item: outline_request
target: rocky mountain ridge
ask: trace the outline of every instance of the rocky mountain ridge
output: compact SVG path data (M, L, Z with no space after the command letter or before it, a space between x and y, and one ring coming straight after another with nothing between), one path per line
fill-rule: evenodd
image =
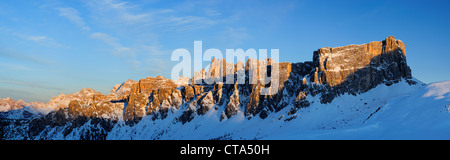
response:
M143 118L148 117L153 121L163 120L169 115L180 113L172 123L187 124L197 117L206 115L212 111L220 112L220 121L225 121L241 113L249 120L256 117L263 119L286 108L289 110L284 121L290 121L297 117L296 112L301 109L309 107L315 101L310 101L311 97L318 97L322 104L332 103L335 98L345 94L355 95L367 92L381 84L391 85L405 80L410 86L420 83L412 78L411 71L406 62L405 43L390 36L384 40L365 44L331 48L327 47L314 51L312 61L296 63L283 62L279 63L269 59L261 61L254 59L249 59L246 63L238 62L234 64L227 63L224 59L213 59L209 68L196 73L190 80L185 77L177 81L172 81L161 76L142 79L138 81L128 80L121 84L115 85L109 95L104 95L91 89L83 89L79 92L67 95L63 94L52 98L45 106L52 106L55 110L41 117L33 119L23 123L26 129L22 132L23 137L34 139L36 137L44 138L52 135L56 127L66 137L85 124L90 123L93 128L85 129L81 135L80 139L104 139L112 129L122 122L129 126L138 125ZM233 74L235 84L215 83L211 85L205 83L193 84L197 81L205 81L209 78L222 78L225 82L227 74ZM277 82L265 85L259 82L254 84L249 83L252 75L256 79L265 74L278 77ZM275 87L271 84L278 84L276 94L270 95L261 95L260 91L266 87ZM258 66L258 64L268 64L267 68L258 67L251 71L250 66ZM280 72L271 72L271 68L277 64ZM245 78L239 79L238 74L243 74ZM237 81L244 81L244 84L238 84ZM225 67L229 64L233 67ZM7 125L3 129L8 130Z

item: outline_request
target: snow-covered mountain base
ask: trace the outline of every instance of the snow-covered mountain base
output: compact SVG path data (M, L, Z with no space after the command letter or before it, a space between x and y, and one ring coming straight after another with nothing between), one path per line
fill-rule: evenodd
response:
M398 83L390 86L380 85L368 92L356 96L350 95L343 95L337 98L330 104L321 104L319 97L308 97L312 103L309 107L300 109L293 115L288 116L290 106L264 119L257 117L246 120L242 112L236 116L224 121L219 121L221 110L212 110L204 116L195 118L191 123L182 124L176 123L176 118L181 113L176 111L168 116L166 120L159 120L153 121L144 118L141 122L133 126L128 126L120 123L108 134L107 139L450 139L450 115L449 111L450 97L450 81L427 84L426 86L418 85L411 86L404 82Z
M450 107L450 81L439 82L426 85L419 84L410 86L407 82L401 82L388 86L382 84L364 94L350 95L346 94L335 98L332 103L326 104L320 103L320 96L307 97L311 104L309 107L299 109L295 114L289 114L291 106L286 107L281 111L271 114L263 120L258 115L250 119L245 117L243 112L239 112L231 118L220 121L222 110L218 109L212 109L202 116L196 116L188 123L180 123L179 118L187 106L182 106L177 110L171 110L165 119L153 119L150 115L133 125L127 125L125 121L109 122L112 126L106 127L103 121L92 119L87 122L68 131L75 124L67 124L63 126L54 126L46 132L41 133L32 139L80 139L80 137L88 139L98 139L99 135L103 139L122 139L126 140L147 139L231 139L235 140L244 139L450 139ZM21 125L16 122L15 131L20 132L26 132L29 126L25 123ZM16 134L12 137L3 137L7 139L16 139L31 138L24 134Z

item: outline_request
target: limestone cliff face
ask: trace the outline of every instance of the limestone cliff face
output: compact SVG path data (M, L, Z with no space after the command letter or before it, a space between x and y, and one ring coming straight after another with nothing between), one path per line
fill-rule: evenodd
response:
M143 117L144 117L146 113L145 108L149 102L148 98L148 94L144 93L131 93L128 98L127 98L125 111L123 116L124 120L131 121L138 121Z
M138 83L139 82L130 79L120 84L116 84L110 92L111 97L116 97L118 99L123 99L131 93L132 86Z
M251 91L249 95L249 103L246 104L245 115L249 116L250 115L255 116L259 113L261 118L266 118L269 112L278 111L289 104L286 103L280 103L285 95L284 95L283 91L286 89L285 85L289 80L291 76L292 68L292 64L287 62L280 62L282 63L275 62L271 59L267 59L263 61L253 60L255 59L249 59L246 66L246 72L254 72L247 75L250 77L252 77L258 81L254 84L247 86ZM251 63L260 63L267 64L267 67L258 67L257 70L249 70L249 66L256 65ZM270 77L270 83L264 85L265 81L261 81L265 76ZM268 89L267 94L262 94L264 89ZM278 68L278 73L273 69L276 65ZM247 77L246 82L250 82L251 79ZM278 78L271 78L276 77Z
M198 113L199 115L203 115L205 114L215 106L214 102L213 101L213 95L211 91L210 91L206 93L206 95L201 98L200 103L198 109Z
M240 103L241 105L239 98L239 89L237 84L235 84L234 90L232 95L230 96L229 101L229 102L226 107L224 114L229 118L237 114L240 110Z
M383 41L377 41L366 44L358 45L352 45L332 48L328 47L322 48L314 52L313 62L316 68L311 80L316 83L326 84L332 87L348 85L356 85L354 89L364 92L383 82L390 83L396 82L402 78L411 79L411 71L406 62L406 57L405 46L403 42L394 38L393 36L390 36Z
M131 88L131 93L144 93L149 94L153 92L153 90L155 90L163 88L175 88L176 86L176 85L172 80L168 79L165 78L161 76L156 76L158 77L148 77L144 79L142 79L137 83L133 84Z
M183 102L182 98L182 94L181 91L174 88L161 88L163 89L154 90L151 95L149 99L150 99L150 101L147 108L147 115L156 114L158 115L156 116L162 116L160 117L165 118L170 110L178 110Z

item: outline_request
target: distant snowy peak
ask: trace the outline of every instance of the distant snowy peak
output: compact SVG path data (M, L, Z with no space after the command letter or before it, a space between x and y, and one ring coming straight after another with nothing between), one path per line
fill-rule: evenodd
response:
M44 103L36 102L27 103L20 99L16 101L15 100L10 98L11 97L6 97L8 98L2 99L0 97L0 112L7 112L5 111L20 109L24 107L31 106L37 107L41 107Z
M67 94L61 93L60 95L52 97L47 103L39 102L35 102L27 103L22 100L20 100L16 101L10 98L0 99L0 112L8 112L6 111L21 109L25 107L30 107L44 114L46 114L50 112L50 111L57 110L61 108L67 108L71 100L85 100L89 99L92 101L99 97L103 97L104 95L99 92L96 92L95 90L88 88L84 88L79 91L75 93L71 94Z
M60 95L53 97L52 98L49 102L45 104L45 108L52 109L56 110L60 108L65 108L69 105L70 101L75 100L80 100L89 99L92 101L95 97L104 96L102 93L98 92L97 93L94 89L88 88L84 88L79 91L72 94L67 94L61 93Z

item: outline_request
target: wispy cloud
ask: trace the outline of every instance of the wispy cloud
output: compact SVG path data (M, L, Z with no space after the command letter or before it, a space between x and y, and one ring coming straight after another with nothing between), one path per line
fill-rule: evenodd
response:
M167 71L168 68L172 68L171 67L168 63L167 60L165 60L157 58L149 58L146 63L151 64L145 66L144 70L151 73L152 74L157 75L161 75L166 77L171 73Z
M0 92L0 98L9 97L14 97L14 99L21 99L27 102L36 101L36 99L32 96L31 95L36 93L33 93L29 91L25 90L17 89L13 87L4 87L0 86L0 90L3 92ZM45 99L42 98L37 101L39 101L43 102Z
M41 89L56 90L61 90L61 88L56 87L48 85L42 83L38 83L34 81L27 81L15 79L5 78L0 77L0 82L3 84L15 85L28 87L33 88Z
M219 32L218 40L225 44L227 44L231 46L232 47L238 47L243 44L244 40L248 39L251 36L246 32L248 32L246 28L240 27L226 27L220 34Z
M93 19L92 24L101 29L107 29L107 32L98 32L90 34L89 38L101 41L109 46L112 54L122 56L134 67L154 73L160 72L156 69L152 68L146 68L146 64L165 66L168 64L162 63L165 58L166 63L171 58L167 58L173 50L166 48L159 43L163 36L167 34L182 33L186 33L186 31L193 33L203 29L211 28L223 24L227 25L236 22L240 17L241 12L232 12L232 14L227 14L222 12L216 2L207 4L199 3L187 3L188 5L175 4L175 5L161 7L156 5L154 7L147 4L149 3L139 3L139 1L109 0L98 0L94 1L84 1L90 12L89 17ZM239 43L248 36L246 28L228 28L219 26L216 33L224 33L227 37L234 36L239 40L235 43ZM157 69L163 70L166 68L162 67ZM214 7L205 7L215 5Z
M80 14L76 9L68 7L66 8L56 8L59 12L59 16L65 17L66 18L71 22L78 26L79 27L84 30L90 30L90 27L84 22L83 18L80 17Z
M125 57L127 62L135 69L139 68L139 67L141 63L137 60L136 55L136 49L128 47L126 47L119 42L119 39L116 38L104 33L100 33L98 32L90 35L90 38L99 40L103 42L113 49L112 53L115 55L122 56L124 56Z
M152 44L154 45L142 45L138 46L139 49L142 53L150 55L168 55L172 52L169 50L164 50L161 45L156 44Z
M45 92L41 91L37 92L33 92L29 90L25 89L18 89L17 87L5 86L0 86L0 90L3 92L0 92L0 98L5 97L12 97L17 100L20 99L24 100L26 102L31 102L35 101L42 102L47 102L51 97L55 95L56 94L51 94L56 91L50 92Z
M0 70L0 72L13 71L30 71L34 69L27 67L26 67L22 65L18 64L10 63L0 63L0 68L3 70Z
M41 64L51 64L54 63L46 59L40 58L36 56L25 54L13 50L2 48L0 48L0 57L4 58L8 58L22 61L27 62L31 62Z
M132 3L115 0L99 0L95 1L89 1L87 4L95 11L96 15L97 18L102 21L107 23L116 22L120 24L126 24L130 25L142 23L147 23L150 19L150 17L151 13L138 13L139 8L137 8L139 7L131 4Z
M33 35L17 31L14 30L10 28L8 34L15 36L19 38L37 43L39 45L52 48L63 48L67 47L67 46L55 41L53 38L47 36L41 35L37 35L33 34Z
M219 11L212 9L206 9L198 11L198 13L187 14L182 10L174 6L173 8L155 8L143 10L139 5L134 4L131 2L126 2L119 0L99 0L95 1L89 1L88 4L96 15L94 15L98 20L98 21L109 24L116 24L113 26L130 25L137 25L159 29L159 30L164 29L170 31L181 31L201 29L210 27L222 23L226 23L231 17L218 17L222 15Z
M118 39L111 36L107 34L98 32L90 35L90 38L95 39L102 41L111 47L112 47L114 51L112 52L116 55L122 55L135 57L135 53L134 52L131 48L127 47L125 47L121 44L119 43Z
M46 40L49 39L45 36L29 36L31 37L26 37L26 39L37 42L41 42Z
M223 15L221 13L216 10L212 9L204 9L204 14L207 16L213 17L214 16L218 16Z

